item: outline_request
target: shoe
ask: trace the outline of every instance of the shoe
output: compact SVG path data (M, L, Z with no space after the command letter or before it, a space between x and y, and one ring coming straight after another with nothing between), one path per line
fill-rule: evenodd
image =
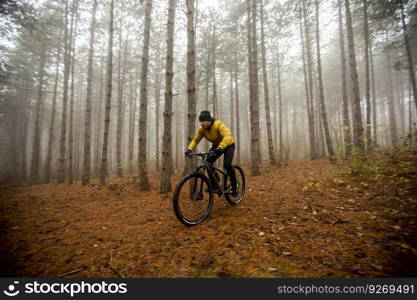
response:
M232 196L233 197L237 197L239 195L238 191L232 191L230 187L229 187L227 191L226 192L227 194Z

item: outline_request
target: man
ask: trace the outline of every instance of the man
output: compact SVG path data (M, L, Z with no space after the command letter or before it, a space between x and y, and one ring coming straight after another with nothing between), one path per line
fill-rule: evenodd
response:
M232 185L232 194L235 198L237 194L236 181L236 176L234 168L232 166L232 162L235 149L235 140L227 126L222 122L213 118L208 111L201 111L199 118L201 127L197 132L187 149L184 156L189 156L196 147L202 138L204 137L213 144L210 150L214 153L208 157L207 161L212 164L224 153L224 162L223 166L227 173L230 177Z

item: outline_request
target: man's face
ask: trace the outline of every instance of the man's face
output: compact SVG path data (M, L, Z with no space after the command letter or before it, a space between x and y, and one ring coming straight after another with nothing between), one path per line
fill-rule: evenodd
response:
M211 121L200 121L200 125L204 128L206 129L207 128L211 125Z

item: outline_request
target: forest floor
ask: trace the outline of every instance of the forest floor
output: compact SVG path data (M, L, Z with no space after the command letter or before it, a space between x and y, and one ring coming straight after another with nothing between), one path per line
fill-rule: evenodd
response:
M313 161L305 160L290 162L287 166L271 168L263 165L261 176L250 176L250 170L246 168L247 186L245 198L238 205L230 206L224 198L216 197L211 215L203 223L191 228L186 227L177 220L172 210L172 193L160 195L157 175L150 177L153 192L142 192L138 190L135 177L113 178L113 189L92 184L88 186L59 184L45 184L21 186L2 186L0 196L0 275L4 277L256 277L376 277L417 276L417 155L382 152L366 163L359 161L340 161L333 166L325 159ZM173 184L181 178L178 173L173 178Z

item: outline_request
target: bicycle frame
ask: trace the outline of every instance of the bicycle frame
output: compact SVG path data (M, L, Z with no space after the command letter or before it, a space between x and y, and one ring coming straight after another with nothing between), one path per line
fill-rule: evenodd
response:
M207 158L212 152L206 153L187 153L185 157L198 156L203 158L194 172L183 177L176 186L173 198L173 206L175 214L180 222L188 226L193 226L198 224L205 220L209 215L212 209L214 198L213 184L217 194L221 197L224 196L231 205L235 205L241 201L245 192L245 178L242 168L238 166L232 166L240 171L241 180L237 181L237 189L242 183L242 189L239 188L239 195L234 192L230 192L231 187L228 183L227 179L228 175L226 170L220 170L207 161ZM190 203L191 199L192 209L203 209L201 214L195 214L193 210L191 215L187 214L187 205L184 206L180 203ZM222 179L218 178L217 172L224 175ZM181 192L186 184L185 194Z
M221 184L214 175L216 171L219 172L225 176L228 176L228 174L222 170L219 169L215 167L206 160L206 158L209 153L203 153L199 154L190 154L193 155L201 156L202 158L200 165L197 167L196 172L200 173L204 175L204 171L207 170L208 175L211 182L217 182L219 189L219 193L224 194L223 186Z

